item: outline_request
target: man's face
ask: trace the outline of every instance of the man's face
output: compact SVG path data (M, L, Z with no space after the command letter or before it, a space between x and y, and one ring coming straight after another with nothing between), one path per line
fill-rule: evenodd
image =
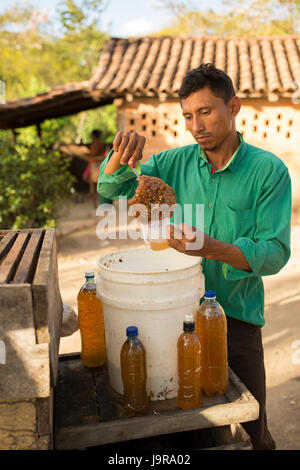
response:
M214 96L209 87L205 87L193 93L186 98L181 100L182 113L185 119L187 129L189 130L198 144L205 150L213 151L218 149L227 136L235 129L235 124L234 117L238 114L240 107L240 102L239 98L235 96L226 104L222 98Z

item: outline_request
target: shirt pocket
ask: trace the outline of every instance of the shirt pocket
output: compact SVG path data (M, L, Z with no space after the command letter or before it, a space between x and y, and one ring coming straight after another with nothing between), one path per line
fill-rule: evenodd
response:
M228 224L228 230L230 234L232 241L240 237L247 237L251 238L254 234L256 229L257 208L247 209L235 209L227 205L226 210L226 217Z

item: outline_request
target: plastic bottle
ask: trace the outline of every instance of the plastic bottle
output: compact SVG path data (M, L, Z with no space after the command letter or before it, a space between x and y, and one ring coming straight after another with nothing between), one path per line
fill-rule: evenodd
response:
M94 271L86 271L85 274L86 281L79 291L77 299L78 309L78 321L81 337L81 359L84 365L88 367L97 367L106 363L106 351L105 338L104 321L102 303L96 296L96 284L95 282Z
M120 360L121 358L121 373L124 391L123 394L123 405L127 414L133 416L140 416L146 413L148 408L149 403L146 388L146 352L144 346L138 338L138 328L135 326L129 326L126 330L127 339L124 343L121 349Z
M202 396L201 389L201 343L195 331L195 323L191 314L187 314L183 326L183 332L179 337L177 343L178 384L177 406L182 409L199 408L201 405Z
M216 295L214 291L206 291L204 297L204 301L200 306L196 318L196 331L200 339L202 347L202 388L207 396L211 396L217 393L222 395L226 392L228 385L228 371L227 348L227 323L226 316L222 307L216 300Z

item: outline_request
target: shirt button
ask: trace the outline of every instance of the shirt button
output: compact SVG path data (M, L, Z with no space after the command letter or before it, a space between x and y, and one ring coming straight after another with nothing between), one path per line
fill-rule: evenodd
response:
M204 228L208 228L208 225L206 224L205 223Z
M210 208L212 205L211 201L208 205Z
M214 182L217 180L215 179L210 180L213 182Z

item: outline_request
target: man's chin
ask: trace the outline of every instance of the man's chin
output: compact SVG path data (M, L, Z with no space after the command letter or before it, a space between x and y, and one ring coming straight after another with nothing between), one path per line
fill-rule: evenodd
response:
M205 151L214 151L216 150L216 146L211 144L199 143L198 141L198 144L201 148L202 149Z

